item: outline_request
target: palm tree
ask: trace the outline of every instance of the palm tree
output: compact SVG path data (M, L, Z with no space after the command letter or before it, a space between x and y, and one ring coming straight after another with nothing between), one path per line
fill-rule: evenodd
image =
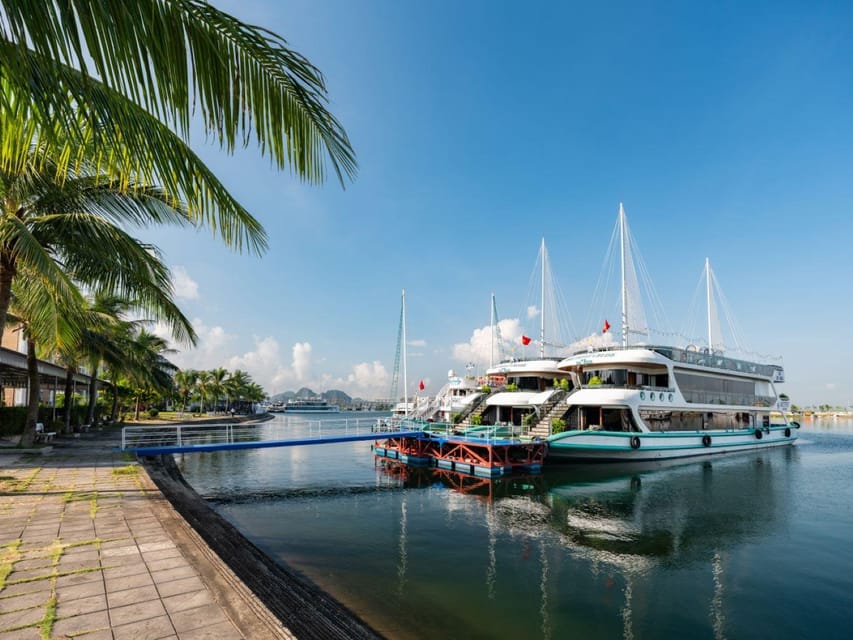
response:
M176 127L183 140L189 137L191 115L197 110L208 131L228 152L254 138L279 169L289 165L303 179L317 183L323 181L326 154L340 180L356 172L354 155L342 126L327 110L326 88L321 72L304 57L290 49L284 39L264 28L248 25L200 0L136 0L132 3L69 0L60 3L0 1L0 56L3 79L17 100L0 104L0 108L16 114L23 121L32 121L52 144L57 144L56 122L78 143L93 136L97 143L124 149L127 157L146 161L144 168L160 175L174 174L178 193L188 197L197 186L169 135L152 135L156 127L140 119L137 111L143 108L164 124ZM25 145L6 143L0 151L0 165L10 169L28 152ZM109 159L114 168L126 171L131 168L117 159ZM93 130L86 123L97 123Z
M214 414L218 406L218 402L226 390L225 384L228 372L225 368L220 367L210 371L211 376L209 388L213 399Z
M181 412L185 413L188 399L195 385L197 376L197 372L191 369L181 370L176 372L173 378L178 395L181 400Z
M205 409L205 400L211 396L211 385L212 375L210 371L199 371L196 381L196 389L200 398L200 413L204 415Z
M172 389L172 377L177 370L176 366L166 359L165 355L175 352L170 349L166 340L142 328L135 334L126 354L127 361L125 370L135 389L135 419L139 419L140 403L143 396L152 391L166 393Z
M42 342L60 349L69 349L79 335L79 313L83 303L83 298L73 285L64 278L58 282L42 277L39 273L24 269L19 275L11 301L12 314L21 326L27 341L27 368L29 392L25 426L21 439L22 446L30 446L34 441L38 419L38 406L40 395L40 385L37 344Z
M110 179L88 163L83 163L72 176L62 182L55 178L57 163L48 157L38 160L33 152L25 170L19 173L0 172L0 339L3 332L14 278L22 267L37 272L43 277L62 281L61 272L72 273L77 280L135 300L149 313L168 322L173 333L182 341L194 339L191 327L172 301L170 275L153 246L143 245L121 228L118 223L142 225L150 223L189 224L188 208L158 187L141 184L123 184Z
M251 382L251 377L244 371L237 369L230 375L225 384L225 390L227 395L228 405L232 407L232 401L236 400L239 402L244 400L248 386Z

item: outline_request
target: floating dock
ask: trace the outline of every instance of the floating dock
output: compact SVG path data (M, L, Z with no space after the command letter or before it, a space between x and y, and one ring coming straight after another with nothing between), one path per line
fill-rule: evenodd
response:
M482 477L493 478L519 472L537 473L541 471L547 451L547 444L543 441L524 442L513 439L485 439L460 436L449 436L421 433L414 436L409 435L391 436L375 442L374 455L414 466L433 466L438 468Z

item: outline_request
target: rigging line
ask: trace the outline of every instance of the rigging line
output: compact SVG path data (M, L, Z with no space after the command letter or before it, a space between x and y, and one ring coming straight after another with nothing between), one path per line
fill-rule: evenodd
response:
M645 261L639 249L639 246L633 234L629 233L629 241L633 248L634 257L636 262L639 267L641 279L646 290L654 320L659 325L669 328L670 324L661 300L657 292Z
M613 228L605 254L601 265L591 301L584 324L584 329L587 334L597 333L597 325L602 318L593 315L605 317L607 313L608 300L610 296L609 289L615 266L613 259L618 238L619 230L618 218Z
M681 330L685 336L700 334L696 323L696 318L699 312L699 300L702 293L702 286L704 279L704 267L700 274L688 307L686 320ZM695 344L694 339L684 338L689 340L689 343Z
M722 309L737 349L742 349L746 348L742 337L742 333L735 317L731 310L728 300L724 294L714 271L711 269L712 282L721 307Z

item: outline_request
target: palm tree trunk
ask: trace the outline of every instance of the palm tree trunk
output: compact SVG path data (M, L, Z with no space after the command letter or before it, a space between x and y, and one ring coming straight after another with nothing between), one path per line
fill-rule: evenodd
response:
M16 272L16 268L14 259L4 252L0 257L0 342L2 342L3 335L9 307L10 306L12 282Z
M139 392L136 396L135 403L135 409L134 420L137 421L139 420L140 406L140 395Z
M73 396L73 382L74 368L69 365L66 370L64 393L64 430L67 434L71 432L71 420Z
M111 419L114 423L117 420L118 416L119 401L118 392L118 387L116 381L111 381L111 385L113 393L113 399L111 415Z
M27 412L25 425L20 444L24 447L31 447L34 441L36 430L36 424L38 421L38 411L40 391L38 368L38 362L36 356L36 350L34 341L28 337L27 344L27 369L29 388Z
M97 400L98 386L97 374L99 361L101 359L95 359L93 358L90 364L91 366L89 389L89 399L86 419L86 423L94 427L95 421L95 412Z

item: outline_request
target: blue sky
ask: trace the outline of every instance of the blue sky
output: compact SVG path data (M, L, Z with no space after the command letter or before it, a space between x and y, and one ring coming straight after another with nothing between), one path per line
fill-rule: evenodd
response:
M612 3L348 0L215 2L240 18L278 32L325 72L333 113L343 122L358 155L360 176L344 190L333 180L321 187L304 186L287 171L276 172L253 146L230 157L198 136L192 146L268 231L272 247L262 258L234 254L204 231L153 231L145 236L160 247L175 272L180 303L203 337L198 348L173 357L179 366L245 368L271 393L308 386L318 391L336 387L365 398L388 395L402 290L407 289L410 388L422 378L433 393L451 368L461 371L473 352L462 347L488 324L491 291L509 330L536 334L539 320L526 318L529 284L542 236L579 338L600 329L601 316L618 317L617 307L590 314L594 290L621 200L664 309L676 329L682 327L705 259L708 255L750 350L783 357L788 381L783 387L795 403L853 404L849 367L853 351L842 335L853 317L851 242L853 197L853 40L848 33L853 11L846 3Z

